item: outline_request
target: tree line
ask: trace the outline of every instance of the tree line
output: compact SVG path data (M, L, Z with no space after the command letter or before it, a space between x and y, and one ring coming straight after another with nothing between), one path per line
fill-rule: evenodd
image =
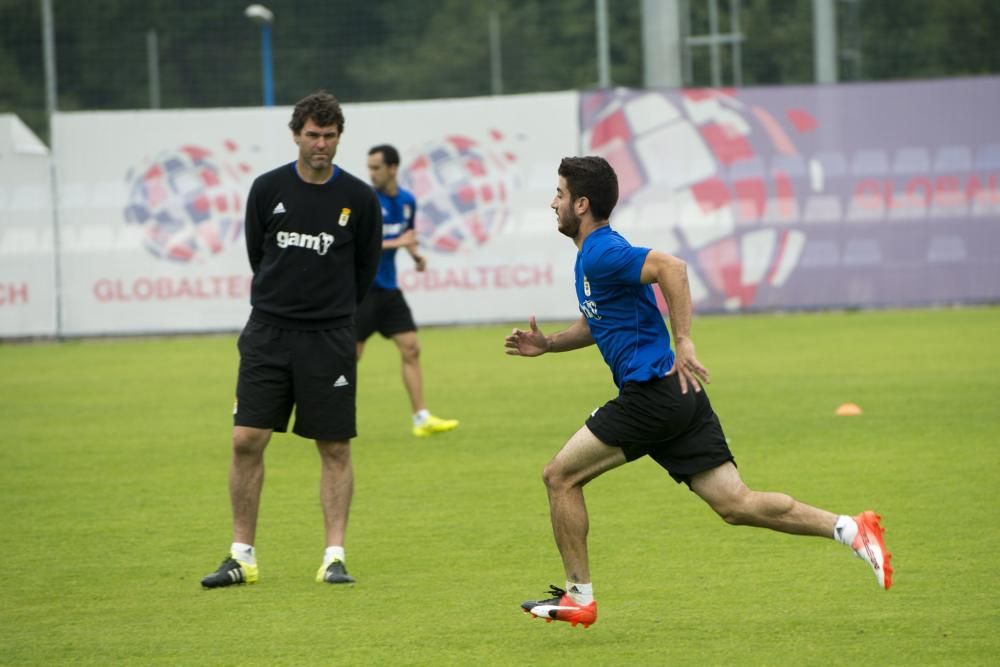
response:
M477 96L495 93L490 30L491 12L498 22L502 94L593 88L597 83L595 0L264 0L275 16L272 31L275 102L288 105L314 89L327 88L347 102ZM91 110L148 108L151 104L148 35L155 35L161 107L170 108L257 106L262 101L260 29L243 16L247 0L53 0L58 109ZM1000 29L1000 3L987 0L837 0L840 81L903 79L1000 73L1000 51L994 44ZM801 84L813 81L812 4L809 0L739 0L738 9L740 41L739 78L743 85ZM47 136L41 0L0 0L0 111L16 113L45 140ZM613 85L643 85L641 0L607 0ZM681 2L691 35L708 31L708 0L685 0ZM707 48L693 48L686 86L711 85ZM731 47L724 47L721 59L725 84L735 80ZM724 33L731 28L730 2L718 0L719 27Z

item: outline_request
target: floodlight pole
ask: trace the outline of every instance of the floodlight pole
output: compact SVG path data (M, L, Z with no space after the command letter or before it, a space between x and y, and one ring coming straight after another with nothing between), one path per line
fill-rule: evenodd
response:
M274 92L271 39L271 28L274 18L273 12L262 4L252 4L245 8L244 15L252 21L261 27L261 48L263 91L263 105L269 107L274 105Z
M271 23L266 23L261 25L261 44L262 64L263 86L263 98L264 106L274 106L274 94L271 41Z

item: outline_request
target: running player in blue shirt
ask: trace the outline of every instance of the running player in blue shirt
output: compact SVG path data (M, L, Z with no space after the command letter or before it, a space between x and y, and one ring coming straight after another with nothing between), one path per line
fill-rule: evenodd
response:
M838 515L802 503L782 493L752 491L742 481L718 419L702 386L709 381L709 372L698 360L690 333L692 309L685 263L676 257L646 248L633 247L608 224L618 197L617 175L601 157L572 157L562 159L553 206L561 233L574 240L578 250L575 268L576 289L581 317L565 330L545 336L531 316L528 330L515 329L505 340L506 354L529 357L597 345L619 389L619 395L594 412L544 468L553 532L565 568L566 590L552 586L550 599L525 601L521 608L532 616L590 626L597 618L587 552L588 517L583 494L583 485L606 472L648 454L679 483L684 482L729 524L757 526L791 534L829 537L849 546L872 567L881 588L889 589L893 571L883 539L879 516L869 510L855 516ZM651 284L656 283L665 297L675 348L657 306Z
M410 192L398 186L397 175L400 159L398 151L392 146L383 144L371 148L368 155L369 175L381 205L383 220L383 251L374 284L358 307L356 325L357 356L360 361L367 339L377 330L384 338L391 338L399 350L401 357L403 382L410 400L413 416L412 433L419 438L454 430L460 422L453 419L442 419L431 414L424 403L420 351L416 325L409 307L398 285L395 259L398 248L405 248L414 260L416 271L423 271L426 267L426 258L419 253L414 223L416 212L416 200Z

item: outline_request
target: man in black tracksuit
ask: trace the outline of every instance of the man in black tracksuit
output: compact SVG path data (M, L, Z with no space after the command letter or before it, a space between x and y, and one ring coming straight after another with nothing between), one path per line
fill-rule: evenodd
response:
M350 441L355 436L356 362L354 311L373 281L381 255L381 209L371 186L332 164L345 120L336 97L321 91L297 102L289 126L300 152L297 160L257 177L248 195L245 227L248 254L253 274L250 318L239 339L240 365L234 410L233 453L229 481L233 518L233 544L219 569L201 581L208 588L256 582L259 576L254 543L264 468L264 451L274 431L285 432L294 405L296 414L293 433L315 440L322 461L320 498L323 509L327 547L316 580L344 585L354 581L345 568L344 539L353 489Z

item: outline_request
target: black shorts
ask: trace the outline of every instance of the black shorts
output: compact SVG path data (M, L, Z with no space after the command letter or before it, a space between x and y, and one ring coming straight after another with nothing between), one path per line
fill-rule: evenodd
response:
M385 339L400 333L416 331L417 327L414 321L410 310L401 290L397 289L384 289L372 288L358 307L356 317L356 334L358 342L364 342L377 330Z
M647 454L666 470L675 481L689 483L692 475L714 468L728 461L735 461L729 449L720 423L712 408L705 390L696 393L690 386L687 394L681 394L678 376L673 375L644 382L628 382L621 390L619 396L595 411L586 422L586 426L598 439L609 445L620 447L630 462Z
M240 362L234 411L234 425L268 429L285 432L294 404L296 415L293 432L303 437L320 440L341 441L356 437L356 344L352 326L320 331L304 331L283 329L250 319L238 339Z

